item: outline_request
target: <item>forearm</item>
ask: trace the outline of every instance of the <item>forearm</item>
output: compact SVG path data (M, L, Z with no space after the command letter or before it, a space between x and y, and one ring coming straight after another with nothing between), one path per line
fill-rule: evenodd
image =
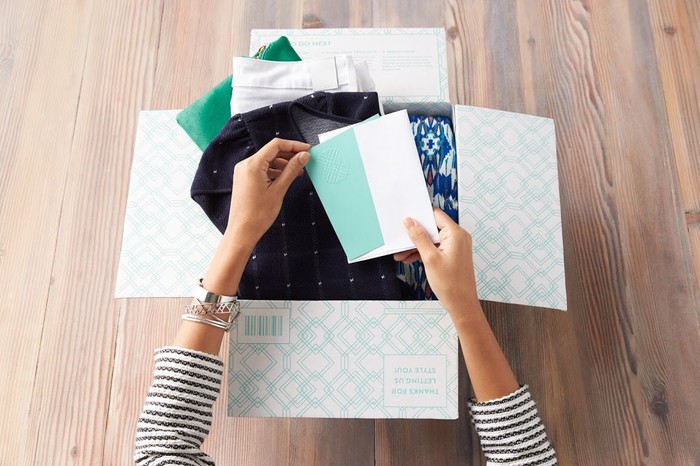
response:
M251 252L254 244L232 231L227 230L218 247L202 282L203 287L207 290L220 295L232 295L236 294L242 274ZM192 349L215 355L219 353L224 334L223 330L213 326L197 322L183 321L174 341L173 346Z
M531 398L527 385L520 386L495 337L487 321L479 303L475 300L473 304L467 305L453 314L467 368L474 392L474 397L468 404L477 433L488 464L496 463L507 465L514 464L553 465L557 463L556 456L538 415L535 403Z
M462 304L466 309L455 310L451 315L460 317L455 319L455 324L459 337L465 361L476 399L480 401L495 399L512 393L519 388L519 384L494 335L478 301L471 304Z

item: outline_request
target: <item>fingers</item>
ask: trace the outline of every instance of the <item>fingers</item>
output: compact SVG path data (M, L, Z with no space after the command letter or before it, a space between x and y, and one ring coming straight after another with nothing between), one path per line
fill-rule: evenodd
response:
M275 180L273 189L279 190L283 196L287 191L292 182L302 173L304 165L308 162L310 155L306 152L300 152L290 159L279 175Z
M417 252L414 253L401 260L404 264L410 264L419 260L421 260L421 255Z
M433 211L435 220L437 226L440 230L449 226L453 226L457 225L446 213L437 207L433 207Z
M425 261L437 252L437 250L427 232L420 224L410 217L406 217L404 221L404 226L406 229L410 238L416 246L419 254Z
M267 172L268 178L271 180L275 180L281 173L288 164L288 160L280 158L277 158L270 162Z
M308 144L303 142L283 139L275 138L260 149L254 157L260 161L271 162L277 158L290 159L297 153L308 150L311 146Z
M284 169L287 165L289 161L283 158L276 158L270 162L269 167L273 169L280 170L280 171Z
M407 257L417 252L417 250L415 249L410 249L410 250L399 252L394 254L393 256L394 260L398 261L402 261Z

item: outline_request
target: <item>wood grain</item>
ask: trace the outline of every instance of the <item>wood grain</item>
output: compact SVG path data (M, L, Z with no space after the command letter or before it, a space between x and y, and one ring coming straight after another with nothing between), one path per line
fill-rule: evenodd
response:
M623 439L620 458L628 461L658 463L691 464L698 459L697 452L683 446L700 437L700 425L690 420L700 415L700 407L690 401L700 383L700 362L688 360L686 353L697 347L698 318L696 312L700 304L679 197L667 187L676 183L671 142L662 85L654 52L654 45L648 11L630 3L618 2L613 9L608 2L596 2L595 7L605 8L614 27L601 30L599 40L592 41L593 51L600 57L598 71L601 95L605 103L604 123L607 128L607 145L610 156L610 170L621 255L620 266L624 274L623 307L620 313L620 342L625 344L627 379L622 387L616 387L620 400L629 400L626 420L632 428L631 435ZM668 342L673 342L674 351L668 351ZM614 40L617 46L611 50L608 44ZM672 416L678 410L683 411L683 416ZM669 370L676 367L684 367L682 371ZM673 280L658 279L672 276Z
M247 53L251 27L447 27L451 95L454 102L553 117L556 125L569 312L565 313L485 302L486 314L520 381L529 385L562 464L700 464L700 359L700 223L687 221L700 207L700 3L693 0L523 0L518 2L358 0L339 2L328 0L206 2L168 1L0 1L0 167L0 373L0 398L5 422L0 428L0 464L130 464L135 423L153 374L152 350L172 341L184 299L114 301L113 296L137 116L140 110L182 108L230 73L230 57ZM465 404L470 392L467 374L461 371L459 421L276 419L226 418L225 388L216 404L213 430L204 447L220 464L383 464L484 464ZM19 310L31 309L31 325Z
M303 0L302 5L303 20L301 27L306 28L323 28L346 27L372 27L372 0L359 0L343 1L321 0Z
M700 4L696 2L682 2L649 2L650 22L653 34L660 78L663 86L666 110L674 156L681 204L686 213L686 224L700 223L700 117L700 52ZM694 261L694 271L700 287L700 230L697 226L689 227L690 243Z
M46 339L43 326L52 280L52 268L62 207L62 201L72 144L76 110L81 90L82 67L87 46L91 8L78 5L64 5L61 1L4 2L0 8L2 70L0 74L0 101L3 111L0 122L0 260L0 346L3 355L0 361L0 402L2 406L3 422L0 428L0 461L4 464L27 464L33 461L38 427L37 418L32 415L39 401L34 389L37 372L37 358ZM52 39L60 33L63 37L59 43Z
M160 20L160 3L110 2L93 2L89 26L90 38L84 61L83 81L70 154L62 164L67 168L61 216L52 271L53 280L46 305L47 313L39 358L30 420L36 427L34 463L39 464L98 464L102 462L118 317L118 303L113 299L120 242L120 209L116 207L125 199L130 162L134 133L135 116L149 99ZM68 26L60 22L43 43L49 44ZM56 64L56 70L67 65Z

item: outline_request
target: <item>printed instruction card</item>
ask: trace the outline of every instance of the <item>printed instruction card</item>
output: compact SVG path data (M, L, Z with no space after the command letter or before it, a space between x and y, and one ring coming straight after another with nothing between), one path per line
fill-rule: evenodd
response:
M260 46L271 42L283 35L288 37L295 50L303 60L338 55L351 55L356 63L363 61L367 62L370 73L376 85L377 91L384 102L449 101L446 42L444 28L325 28L323 29L255 29L251 30L250 51L251 57Z

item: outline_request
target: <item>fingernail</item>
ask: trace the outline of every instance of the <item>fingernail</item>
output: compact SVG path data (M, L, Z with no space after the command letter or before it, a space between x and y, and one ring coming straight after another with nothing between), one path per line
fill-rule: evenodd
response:
M306 152L302 152L299 156L299 160L302 164L306 164L310 157L310 154Z
M403 219L403 224L406 229L410 229L411 228L415 225L415 221L410 217L407 217Z

